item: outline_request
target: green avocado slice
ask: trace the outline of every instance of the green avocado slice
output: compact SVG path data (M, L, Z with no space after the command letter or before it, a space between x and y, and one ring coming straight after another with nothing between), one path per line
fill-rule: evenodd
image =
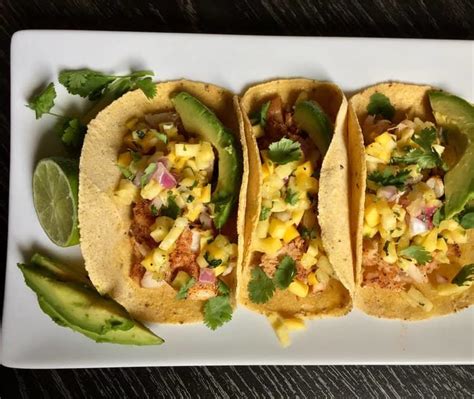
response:
M187 132L195 134L205 140L210 142L217 151L218 155L218 177L217 184L211 198L212 203L215 205L214 220L215 227L219 229L224 226L232 211L233 207L237 200L240 189L240 184L242 172L242 158L241 151L236 141L235 137L219 120L213 112L196 98L185 92L179 92L172 100L176 110L180 117L184 127Z
M161 338L152 333L151 331L141 324L136 322L134 326L130 329L125 331L119 330L110 330L101 335L80 328L71 324L55 311L54 307L48 304L42 297L38 297L38 301L41 309L48 315L59 325L64 327L68 327L77 332L78 332L99 343L105 342L110 343L126 345L158 345L164 342Z
M429 94L429 99L436 122L440 126L447 132L447 141L449 146L452 147L455 154L455 158L454 162L450 162L450 169L446 174L444 179L446 200L445 205L445 212L446 218L450 218L462 211L467 203L474 198L474 106L463 99L448 93L440 91L431 91Z
M35 252L31 259L31 263L47 270L53 274L57 279L64 281L74 281L76 282L90 285L91 284L87 276L85 269L79 270L63 264L61 264L45 256Z
M139 342L135 344L148 344L154 340L150 337L145 336L147 332L154 336L152 332L130 318L124 308L112 300L101 296L91 288L79 283L58 281L46 270L23 264L18 265L24 276L26 284L37 294L40 307L58 324L69 327L90 337L97 341L123 343L132 343L136 337L143 339L146 343ZM163 342L160 337L155 337L155 344Z
M328 116L316 101L312 100L299 101L295 106L294 119L297 126L308 134L323 156L326 153L331 141L333 133L333 126Z

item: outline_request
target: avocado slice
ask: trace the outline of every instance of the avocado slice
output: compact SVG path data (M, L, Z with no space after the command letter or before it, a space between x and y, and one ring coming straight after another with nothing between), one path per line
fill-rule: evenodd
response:
M319 150L322 156L326 153L332 138L333 132L333 126L328 116L317 102L313 100L306 100L298 102L295 106L294 119L297 126L308 134Z
M76 282L63 282L56 280L49 271L33 266L22 264L18 265L24 276L26 284L37 294L40 307L58 324L69 327L99 342L132 343L139 345L144 345L153 343L158 344L163 342L161 338L157 337L143 326L130 318L124 308L112 300L101 296L91 288ZM135 339L140 340L135 343Z
M59 325L64 327L68 327L90 338L99 343L105 342L110 343L128 345L158 345L164 342L161 338L152 333L151 331L141 324L136 322L134 326L130 329L125 331L119 330L110 330L102 335L85 330L71 324L66 320L50 305L41 297L38 297L38 301L41 309L48 315Z
M57 262L45 256L35 252L31 259L31 263L47 270L53 274L57 279L64 281L74 281L76 282L90 285L90 281L87 276L85 269L79 270L74 269L71 267Z
M437 124L446 130L448 145L454 147L454 151L457 159L452 164L444 179L446 200L445 207L445 212L446 218L450 218L462 211L467 203L474 197L474 106L463 99L451 94L440 91L431 91L428 95L434 116Z
M215 205L214 220L215 227L219 229L223 227L230 215L238 197L242 172L242 156L234 135L223 125L212 111L197 99L188 93L184 92L179 92L172 100L176 110L180 117L184 127L187 132L195 134L205 140L210 142L217 151L218 155L218 177L217 184L211 198L212 203Z

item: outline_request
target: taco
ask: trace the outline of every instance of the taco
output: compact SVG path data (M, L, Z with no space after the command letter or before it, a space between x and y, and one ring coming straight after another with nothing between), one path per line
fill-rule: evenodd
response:
M82 252L91 281L102 294L107 294L125 307L135 319L165 323L205 322L212 330L230 319L235 302L236 270L241 259L242 245L238 240L243 234L243 200L238 210L238 196L245 191L246 176L243 172L242 153L245 142L239 138L238 105L229 91L212 85L182 80L157 84L157 95L149 101L140 90L128 93L103 110L89 125L80 161L79 213Z
M285 319L337 316L347 313L352 305L349 291L353 286L352 258L347 194L348 184L347 156L345 139L347 103L341 90L332 84L303 79L290 79L268 82L249 88L240 101L243 122L241 129L246 136L249 154L249 179L248 183L244 259L239 279L239 302L249 308L270 316L273 324Z
M353 231L356 237L356 279L355 306L369 314L381 317L415 320L451 313L474 304L474 290L472 283L474 276L474 208L472 202L474 195L474 107L458 97L424 86L396 83L387 83L370 87L351 98L349 109L349 148L351 163Z

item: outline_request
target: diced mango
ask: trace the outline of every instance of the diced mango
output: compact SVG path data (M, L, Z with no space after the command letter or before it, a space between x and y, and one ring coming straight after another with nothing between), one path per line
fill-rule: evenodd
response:
M172 281L171 286L176 290L178 290L182 288L190 279L191 278L189 274L183 271L179 271L176 276L174 280Z
M217 267L213 269L215 276L219 276L227 269L228 265L226 264L222 264Z
M214 160L214 154L212 146L209 142L202 142L201 144L201 148L199 152L195 157L196 165L199 170L203 170L208 168L213 164Z
M173 226L169 232L160 244L159 248L165 251L169 251L179 237L187 226L188 224L188 220L182 217L178 217L175 221Z
M316 277L316 274L314 272L312 272L307 275L308 284L313 286L318 284L319 282Z
M371 238L375 236L375 233L376 235L378 231L377 227L371 227L365 223L364 224L363 229L362 234L363 232L363 237Z
M209 184L205 186L204 186L201 193L200 199L202 203L209 203L211 200L211 185Z
M256 240L254 248L255 251L257 251L265 253L271 255L275 254L280 248L281 250L282 245L281 241L279 239L271 237L266 237L268 238L260 239Z
M132 160L131 153L128 151L127 151L120 154L117 161L117 164L124 167L128 167Z
M154 269L153 258L153 252L151 252L147 254L147 255L140 263L144 268L150 271L151 271Z
M435 228L428 232L428 233L423 239L422 243L421 243L425 249L429 252L432 252L437 249L437 242L438 230L439 229Z
M165 216L161 216L156 219L154 224L151 227L152 232L151 230L150 236L157 242L161 242L168 233L174 222L171 218Z
M115 197L118 201L120 203L124 205L129 205L136 200L139 192L138 186L137 188L130 180L126 179L121 179L118 188L115 192Z
M445 240L442 238L438 238L437 241L436 245L436 249L443 252L444 253L446 253L448 249L448 247Z
M275 217L271 217L270 223L268 231L271 237L279 239L281 239L284 237L287 227L287 222L284 222Z
M305 253L301 258L300 262L302 266L306 269L309 269L317 263L317 259L307 253Z
M375 138L375 142L379 143L382 147L389 150L393 150L396 146L396 137L387 132L385 132Z
M288 290L292 293L298 296L303 298L307 296L309 291L309 286L303 282L299 280L295 279L288 287Z
M296 185L300 191L305 191L311 193L317 193L318 191L319 183L317 179L311 176L308 176L304 174L299 174L297 175L296 176Z
M198 202L194 202L190 204L188 204L187 210L184 215L190 222L194 222L199 216L203 209L203 204L202 204Z
M157 271L162 268L167 266L168 264L168 253L158 248L157 248L152 251L153 258L153 262L155 271Z
M306 328L304 321L302 319L295 317L291 318L286 318L283 320L283 324L291 331L292 330L302 330Z
M252 126L252 131L254 135L255 138L258 138L264 136L264 131L263 127L259 124Z
M381 144L377 142L372 143L366 147L366 153L371 156L375 158L376 158L384 163L388 163L390 161L391 151L391 150L384 148Z
M300 223L302 219L305 212L305 210L299 209L292 212L291 221L295 226L298 226Z
M275 173L280 179L284 179L288 177L296 168L299 162L295 161L293 162L289 162L283 165L280 165L275 168Z
M397 225L397 220L395 215L390 208L386 208L388 209L384 209L381 213L381 224L384 229L389 232L394 231Z
M296 168L295 173L296 176L301 175L312 176L313 172L314 174L314 169L310 161L306 161L306 162L300 165Z
M365 209L364 216L365 214L365 220L368 226L371 227L375 227L379 224L380 220L380 216L376 205L374 204L369 204Z
M291 342L289 336L289 332L287 326L284 325L283 320L277 313L272 313L267 317L282 347L288 347Z
M283 241L286 243L288 243L300 235L298 231L294 225L292 223L286 230L283 237Z
M309 242L308 248L306 253L310 256L312 257L316 257L318 255L319 251L319 244L318 246L319 241L316 239L311 239L310 244Z

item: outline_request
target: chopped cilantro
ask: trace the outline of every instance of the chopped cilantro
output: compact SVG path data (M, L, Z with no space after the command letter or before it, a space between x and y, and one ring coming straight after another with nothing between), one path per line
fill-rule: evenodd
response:
M204 306L204 324L212 330L214 330L232 319L232 314L233 310L230 303L230 299L228 295L214 297L207 300Z
M396 164L417 164L420 169L431 169L436 167L440 167L447 171L447 166L436 151L432 147L432 146L436 139L436 128L425 128L420 133L416 133L412 138L413 141L421 147L417 148L411 148L405 155L398 157L394 157L391 159L391 163Z
M134 174L126 167L117 164L117 166L121 172L124 177L129 180L133 180L134 176Z
M277 269L275 273L274 280L275 286L280 289L285 289L289 286L296 274L296 263L292 257L285 255L281 260L278 265Z
M31 100L29 101L27 106L31 109L35 111L36 120L37 119L41 118L43 114L49 113L54 105L54 102L56 97L56 93L54 83L50 82L47 87Z
M299 193L295 191L291 190L291 188L288 188L286 194L285 198L285 202L293 206L299 201Z
M163 206L161 209L161 215L164 216L171 217L169 218L176 219L181 214L181 210L177 204L175 200L175 196L171 194L168 194L167 202L167 206Z
M433 217L432 221L435 226L439 226L439 225L445 218L444 206L438 208L434 214Z
M302 238L306 240L313 239L317 238L317 233L316 228L311 228L311 229L304 226L300 226L298 230Z
M229 288L225 282L219 279L218 280L218 290L219 294L223 295L227 295L230 293L230 289Z
M381 93L375 93L371 95L369 103L367 107L367 111L369 115L381 115L385 119L391 120L395 114L395 109L391 103L388 97Z
M151 129L151 132L161 141L166 144L168 143L168 136L166 134L162 133L155 129Z
M461 286L470 285L468 284L474 281L474 264L469 264L464 266L463 266L461 270L457 273L455 277L453 278L452 283Z
M73 148L81 148L87 129L77 118L64 117L59 131L59 135L63 143L67 146Z
M250 119L252 126L260 124L263 127L265 127L267 119L267 115L270 104L270 100L269 102L264 103L260 109L260 110L254 113L250 116Z
M275 286L273 282L260 267L257 266L252 269L251 274L251 279L247 287L249 295L250 300L254 303L258 304L267 302L273 295L275 290Z
M140 179L140 184L142 188L148 183L151 177L151 176L155 171L157 167L157 164L155 163L150 163L146 168L143 175Z
M153 204L152 203L150 208L152 216L157 217L159 213L159 212L157 208L157 207Z
M188 294L188 290L196 283L196 280L194 278L190 278L179 290L176 296L177 299L186 299Z
M222 264L222 259L210 259L210 256L208 252L207 251L204 255L204 259L208 262L210 268L215 268Z
M386 168L382 171L377 170L373 172L368 175L368 179L382 186L394 186L400 189L405 185L407 180L410 175L410 170L405 169L398 172L394 173L388 168Z
M195 197L193 195L189 195L187 198L187 203L190 203L194 201Z
M136 130L135 132L136 136L140 139L143 139L145 136L146 135L144 131L142 130Z
M141 160L141 154L139 152L131 150L129 150L129 151L131 155L131 159L132 157L133 162L137 162Z
M432 257L428 251L426 251L424 247L419 245L414 245L406 248L401 251L400 252L401 255L414 260L419 264L423 265L432 260Z
M260 222L261 221L267 220L270 214L271 210L271 208L266 207L262 206L259 218Z
M269 159L278 164L286 164L290 162L299 160L302 156L301 146L299 142L291 140L283 137L280 141L270 144L268 153Z

